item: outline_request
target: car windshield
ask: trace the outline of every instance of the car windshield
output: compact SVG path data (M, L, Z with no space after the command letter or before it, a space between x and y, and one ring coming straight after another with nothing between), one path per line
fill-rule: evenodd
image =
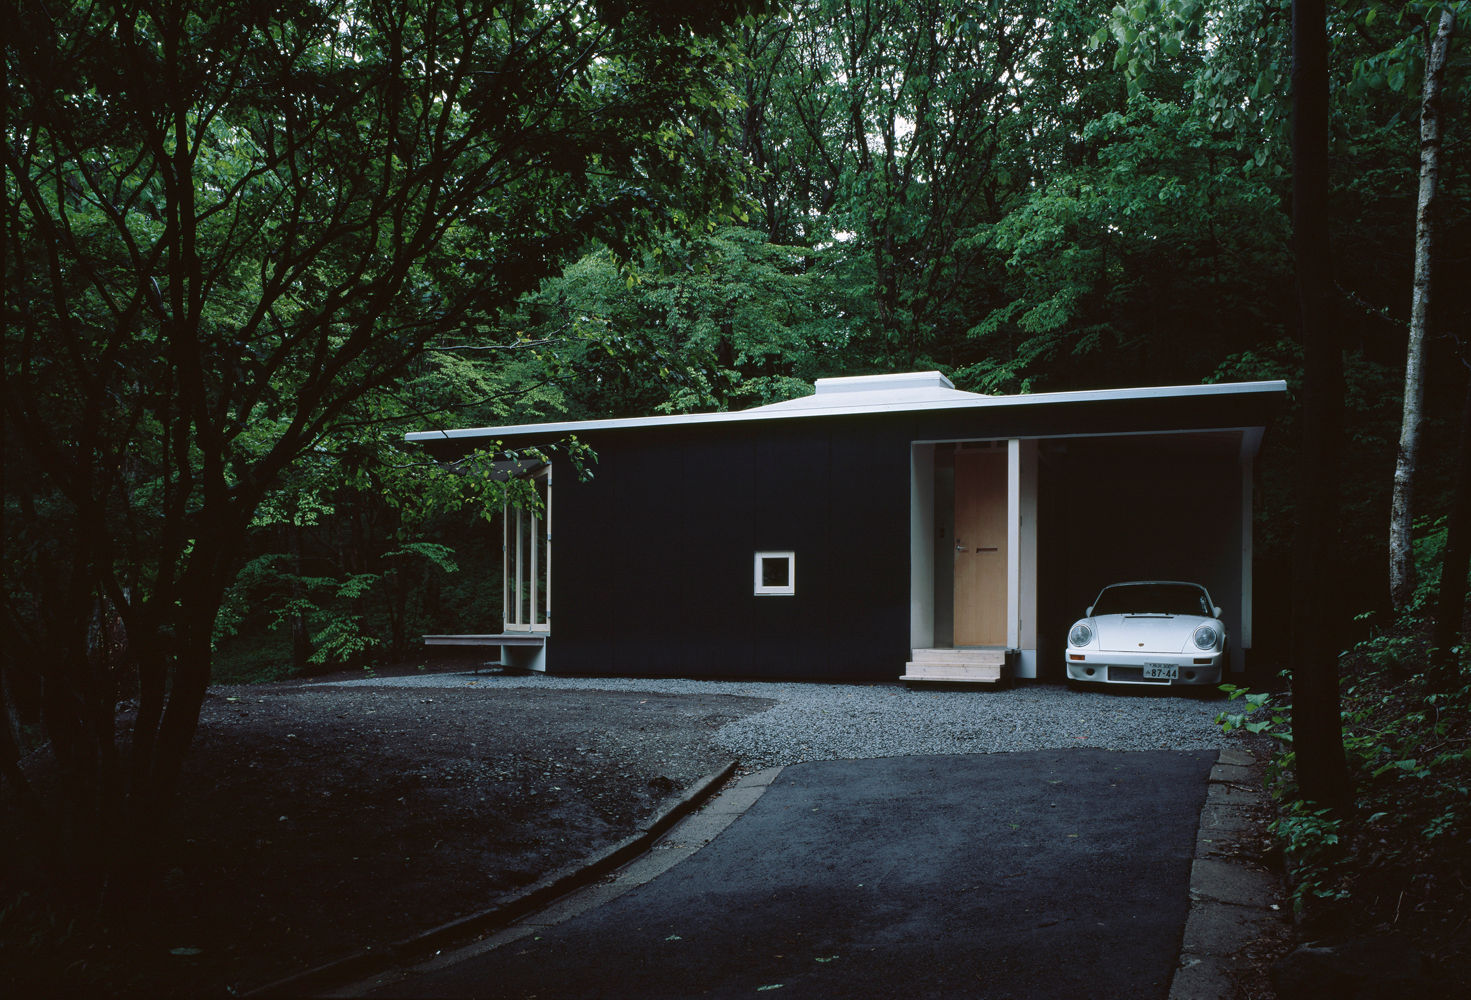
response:
M1211 609L1206 592L1198 586L1177 584L1150 583L1108 587L1101 593L1093 609L1093 615L1135 614L1199 615L1211 617Z

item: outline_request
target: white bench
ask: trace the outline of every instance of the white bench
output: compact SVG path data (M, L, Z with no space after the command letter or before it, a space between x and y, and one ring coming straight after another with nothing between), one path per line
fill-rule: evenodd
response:
M427 634L423 636L425 646L479 647L498 647L498 662L501 667L545 672L545 648L548 637L546 633L513 632L494 634Z

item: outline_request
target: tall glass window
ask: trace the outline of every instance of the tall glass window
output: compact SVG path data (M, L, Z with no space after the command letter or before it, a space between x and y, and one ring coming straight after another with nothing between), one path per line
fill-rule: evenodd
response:
M548 632L550 627L549 592L551 529L551 468L546 466L529 476L538 502L533 506L507 505L504 511L503 602L504 623L506 631Z

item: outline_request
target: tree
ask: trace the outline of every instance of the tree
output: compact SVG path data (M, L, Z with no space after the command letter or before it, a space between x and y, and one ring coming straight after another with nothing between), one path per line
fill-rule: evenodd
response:
M1279 338L1291 288L1286 223L1275 192L1262 172L1241 169L1249 160L1231 135L1211 125L1199 109L1139 93L1130 98L1125 110L1107 112L1082 130L1090 162L1056 173L975 239L1005 263L1006 279L1000 304L973 326L968 335L986 356L956 374L983 389L1014 391L1042 378L1053 388L1137 383L1168 384L1198 380L1213 372L1227 355Z
M1341 734L1337 661L1345 617L1338 597L1336 552L1337 548L1339 456L1344 395L1342 349L1334 336L1332 283L1328 239L1328 46L1324 0L1294 0L1292 10L1292 196L1293 242L1304 372L1294 579L1292 686L1294 739L1299 787L1304 798L1337 809L1349 803L1349 787Z
M7 674L36 680L44 730L58 764L60 833L49 845L68 871L92 882L151 870L138 862L160 838L209 679L214 622L255 512L287 469L341 427L364 394L393 386L424 347L445 334L472 331L595 239L621 253L649 234L730 204L734 171L718 135L731 100L718 26L747 4L459 2L400 3L116 0L24 5L13 11L5 51L7 81L4 390ZM97 621L115 621L126 634L126 661L100 656L87 636ZM0 767L23 801L35 802L10 741L0 745ZM119 692L136 692L138 709L122 748L113 734Z
M229 590L216 625L215 676L263 678L409 656L419 634L463 630L499 630L499 574L487 573L486 545L497 544L503 504L528 501L520 481L476 475L478 460L447 465L426 461L421 449L403 442L404 427L527 422L566 412L566 398L547 359L549 343L526 338L514 309L495 324L495 337L466 336L467 343L435 343L391 390L374 392L356 401L336 427L284 475L255 512L246 548L247 561ZM266 635L272 631L290 634L290 656Z
M801 0L787 13L751 30L742 81L749 101L738 126L756 171L754 194L770 242L802 245L850 328L845 356L832 359L837 370L868 370L896 365L960 364L980 353L967 343L966 332L994 303L996 273L974 241L977 228L994 222L1010 201L1059 166L1082 157L1081 132L1086 121L1122 100L1123 88L1110 80L1104 56L1087 50L1086 41L1106 7L1097 0L1041 5L1032 0L950 3L884 1Z
M1292 247L1302 361L1301 438L1297 472L1292 603L1292 690L1296 774L1302 798L1341 811L1351 800L1342 738L1337 660L1347 634L1340 569L1340 493L1345 414L1344 342L1340 338L1342 297L1334 282L1330 242L1330 75L1328 15L1323 0L1295 0L1291 5L1291 183ZM1204 15L1202 5L1189 0L1163 0L1170 13L1161 29L1145 30L1137 22L1150 20L1139 7L1115 13L1113 29L1130 31L1122 41L1136 48L1153 43L1166 54L1200 32L1191 24ZM1196 94L1221 115L1222 125L1241 109L1240 70L1223 65L1196 78ZM1271 13L1234 5L1212 21L1218 27L1245 20L1267 25ZM1267 95L1277 72L1269 61L1261 67L1247 95L1253 102ZM1156 60L1120 56L1134 76L1146 71ZM1270 151L1253 158L1258 166L1272 163ZM1266 102L1264 122L1277 118Z
M826 373L820 356L842 346L844 330L805 248L766 242L764 234L746 227L723 226L703 235L672 235L659 241L637 261L623 265L604 249L594 250L528 297L505 321L542 346L538 357L567 414L581 418L739 408L784 399L809 390L813 378Z
M1467 577L1471 559L1471 363L1461 359L1466 369L1466 387L1459 428L1451 509L1448 519L1446 548L1443 553L1439 595L1432 635L1432 690L1452 692L1457 689L1459 664L1467 659L1465 647L1467 639L1463 626L1466 617ZM1457 655L1457 645L1462 647Z
M1403 611L1413 594L1415 582L1412 549L1415 480L1421 439L1423 386L1422 359L1431 303L1436 200L1440 172L1442 92L1447 58L1456 12L1448 6L1441 11L1434 35L1427 40L1420 120L1420 170L1416 220L1414 279L1405 371L1401 432L1394 476L1389 537L1389 577L1391 602L1397 611Z

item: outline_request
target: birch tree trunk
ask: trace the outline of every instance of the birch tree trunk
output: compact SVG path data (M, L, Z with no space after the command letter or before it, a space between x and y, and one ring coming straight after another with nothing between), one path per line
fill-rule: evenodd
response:
M1417 209L1414 278L1403 399L1403 415L1393 487L1389 539L1389 578L1391 602L1396 611L1403 611L1411 599L1415 585L1412 540L1414 510L1413 496L1421 430L1423 385L1422 355L1431 297L1435 202L1440 169L1440 110L1442 85L1455 18L1451 8L1443 9L1437 29L1428 47L1421 107L1420 176Z

